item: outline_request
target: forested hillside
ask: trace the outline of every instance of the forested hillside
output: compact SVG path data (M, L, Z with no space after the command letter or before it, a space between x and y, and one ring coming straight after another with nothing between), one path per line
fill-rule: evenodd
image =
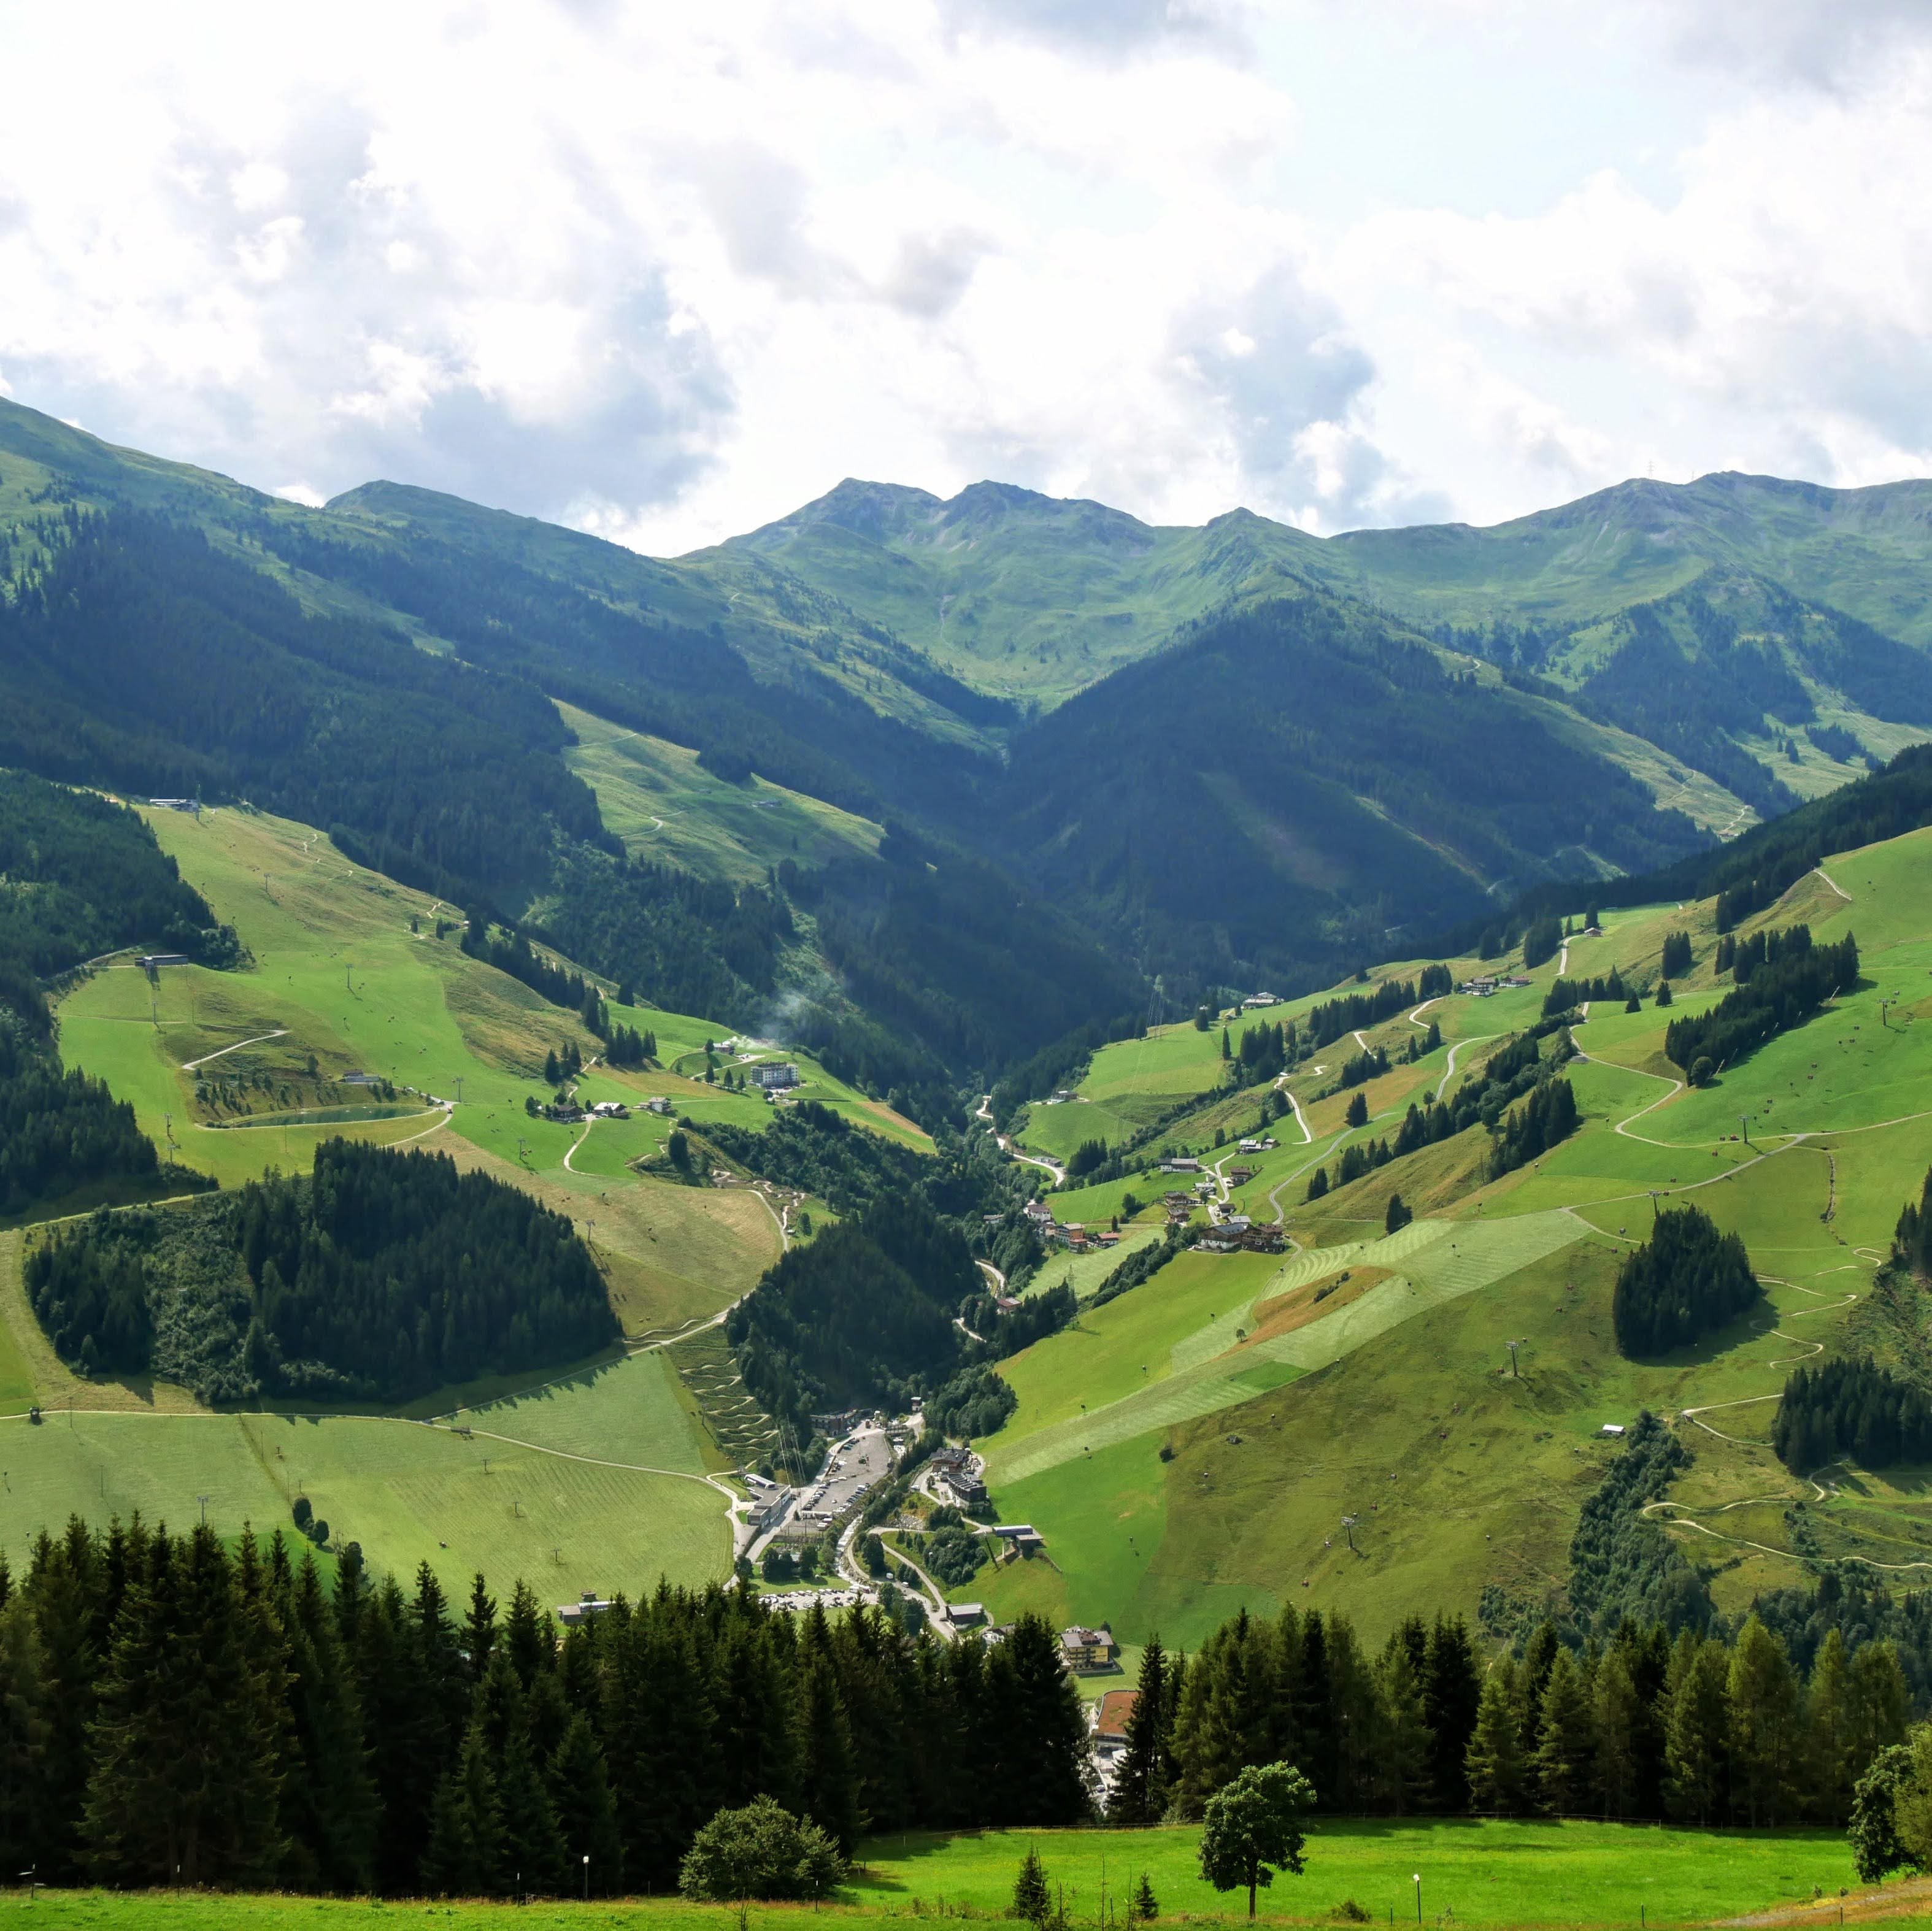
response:
M95 1183L118 1183L141 1189L157 1179L160 1167L153 1143L138 1130L132 1109L97 1081L61 1066L40 980L131 943L143 942L220 965L233 962L236 943L133 813L111 802L14 772L0 772L0 1218Z

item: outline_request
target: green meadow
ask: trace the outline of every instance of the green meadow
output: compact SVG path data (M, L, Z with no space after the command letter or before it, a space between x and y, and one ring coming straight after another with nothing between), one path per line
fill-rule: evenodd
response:
M620 727L568 705L557 708L577 736L577 745L566 753L566 763L596 790L604 821L634 854L734 882L761 882L768 868L788 858L810 868L854 853L876 853L881 835L880 826L818 799L755 778L734 784L700 768L694 751Z
M1787 1510L1804 1500L1811 1546L1885 1565L1904 1581L1932 1577L1926 1471L1828 1474L1820 1489L1790 1477L1768 1449L1776 1395L1793 1364L1844 1345L1898 1215L1932 1160L1932 831L1828 860L1740 932L1806 921L1821 940L1856 932L1864 969L1858 987L1694 1091L1663 1055L1667 1023L1721 998L1712 902L1616 911L1514 988L1486 1000L1450 994L1364 1032L1396 1056L1420 1023L1436 1022L1444 1045L1367 1084L1370 1124L1350 1132L1331 1081L1346 1037L1289 1078L1313 1139L1284 1117L1271 1153L1235 1156L1261 1095L1219 1093L1220 1033L1173 1027L1096 1054L1077 1105L1032 1109L1028 1136L1062 1150L1089 1135L1058 1123L1150 1117L1191 1091L1203 1096L1160 1140L1254 1173L1232 1196L1241 1211L1284 1223L1292 1251L1280 1258L1192 1255L1005 1365L1019 1408L984 1448L998 1511L1041 1529L1045 1556L983 1571L962 1594L1008 1615L1025 1606L1188 1644L1240 1602L1342 1609L1376 1641L1414 1603L1448 1601L1472 1614L1485 1583L1533 1603L1563 1574L1577 1509L1616 1451L1600 1429L1648 1408L1674 1416L1695 1460L1672 1490L1672 1533L1715 1569L1718 1599L1729 1609L1803 1576ZM1511 1034L1534 1020L1558 970L1652 987L1671 931L1689 934L1694 960L1670 1008L1595 1001L1574 1032L1580 1130L1536 1161L1492 1181L1480 1127L1306 1202L1306 1175L1351 1141L1387 1135L1412 1100L1456 1090ZM1609 1309L1617 1266L1660 1207L1694 1201L1745 1240L1766 1290L1760 1308L1681 1359L1633 1364L1614 1349ZM1165 1184L1136 1177L1053 1197L1064 1217L1094 1219ZM1394 1191L1421 1216L1393 1237L1382 1226ZM1271 1024L1346 987L1268 1009ZM1413 977L1412 961L1379 968L1376 979ZM1514 967L1461 959L1454 975Z
M1431 1924L1577 1927L1702 1924L1856 1892L1858 1921L1882 1921L1888 1899L1859 1888L1841 1834L1823 1831L1705 1831L1591 1823L1412 1822L1320 1819L1310 1826L1304 1873L1281 1876L1258 1895L1258 1916L1271 1924L1334 1923L1353 1904L1371 1924L1413 1923L1419 1909ZM1217 1893L1198 1876L1196 1827L1142 1830L911 1834L864 1841L836 1900L822 1906L698 1906L674 1898L514 1903L300 1899L203 1892L57 1892L0 1894L0 1910L36 1914L82 1931L263 1931L297 1921L326 1931L352 1931L417 1915L461 1931L512 1924L546 1931L596 1925L662 1926L663 1931L746 1931L829 1920L1004 1918L1018 1865L1029 1849L1036 1852L1072 1924L1117 1923L1129 1889L1145 1874L1166 1922L1244 1923L1246 1894ZM1909 1894L1898 1898L1898 1915L1910 1915L1917 1903Z

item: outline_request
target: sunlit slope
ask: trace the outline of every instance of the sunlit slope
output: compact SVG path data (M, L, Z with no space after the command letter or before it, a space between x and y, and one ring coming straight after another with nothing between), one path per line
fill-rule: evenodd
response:
M879 826L819 800L754 777L733 784L700 767L696 751L606 721L570 706L559 706L579 741L566 755L566 763L596 791L602 820L636 856L737 882L762 882L770 868L788 859L806 868L818 867L837 857L876 853L881 834Z
M1377 1634L1414 1606L1445 1599L1504 1617L1563 1587L1577 1510L1614 1450L1598 1431L1649 1407L1672 1417L1695 1461L1657 1515L1714 1576L1720 1604L1737 1610L1759 1589L1799 1582L1810 1554L1855 1555L1905 1581L1932 1578L1932 1522L1920 1519L1922 1471L1792 1477L1768 1450L1778 1393L1793 1365L1833 1350L1875 1351L1912 1372L1932 1368L1922 1336L1932 1309L1895 1309L1870 1294L1901 1204L1918 1192L1932 1153L1932 830L1832 858L1739 931L1807 922L1820 940L1856 934L1863 967L1858 987L1693 1091L1663 1054L1667 1023L1720 999L1713 901L1606 913L1601 937L1574 938L1521 990L1480 1000L1453 994L1365 1030L1371 1045L1435 1021L1445 1041L1424 1069L1402 1068L1406 1091L1452 1091L1497 1044L1537 1018L1557 972L1653 986L1666 934L1688 933L1694 958L1670 1008L1594 1000L1574 1033L1580 1130L1536 1162L1490 1181L1480 1127L1306 1204L1304 1175L1348 1140L1390 1132L1407 1102L1395 1080L1370 1083L1370 1126L1337 1134L1310 1078L1311 1141L1288 1115L1236 1204L1262 1219L1282 1218L1304 1250L1279 1258L1190 1255L1010 1364L1020 1410L986 1448L1000 1513L1040 1528L1051 1559L981 1572L964 1594L1097 1621L1130 1638L1196 1639L1232 1603L1288 1600L1347 1609ZM1744 1240L1766 1292L1762 1306L1702 1345L1653 1364L1623 1360L1612 1339L1609 1301L1618 1264L1661 1207L1694 1202ZM1220 1042L1188 1028L1103 1051L1082 1086L1118 1117L1171 1105L1191 1081L1204 1098L1158 1136L1225 1168L1209 1129L1254 1105L1211 1093ZM1394 1191L1423 1204L1423 1218L1385 1238L1382 1213Z

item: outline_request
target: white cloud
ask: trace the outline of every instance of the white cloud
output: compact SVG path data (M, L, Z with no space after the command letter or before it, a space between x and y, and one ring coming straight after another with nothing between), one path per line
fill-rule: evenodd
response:
M302 20L214 0L200 9L17 10L2 29L11 82L0 152L0 388L122 441L325 495L382 474L677 548L774 517L850 472L952 490L986 475L1190 521L1242 503L1310 525L1515 513L1652 466L1671 475L1732 463L1858 481L1924 467L1932 447L1932 90L1921 5L1877 0L1851 16L1819 0L1647 0L1612 19L1573 0L836 0L705 10L646 0L352 0Z

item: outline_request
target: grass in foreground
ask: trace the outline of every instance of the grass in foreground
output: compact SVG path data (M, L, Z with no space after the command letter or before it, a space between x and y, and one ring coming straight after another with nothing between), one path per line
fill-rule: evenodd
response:
M1703 1922L1857 1888L1844 1837L1830 1831L1706 1831L1586 1823L1323 1822L1312 1831L1305 1875L1280 1879L1259 1897L1259 1916L1272 1922L1330 1921L1336 1907L1352 1899L1378 1924L1414 1922L1416 1873L1421 1875L1422 1909L1431 1924L1623 1926L1644 1918L1658 1925ZM1036 1847L1074 1925L1100 1923L1103 1891L1111 1921L1116 1924L1129 1887L1145 1871L1167 1921L1244 1921L1245 1895L1216 1893L1198 1878L1192 1827L1144 1831L1002 1832L886 1837L861 1846L860 1866L835 1906L695 1906L674 1898L534 1905L396 1903L208 1894L46 1892L32 1907L38 1920L100 1931L258 1931L298 1921L338 1930L422 1915L453 1927L516 1924L530 1931L550 1927L650 1924L670 1931L796 1923L805 1918L1002 1917L1009 1906L1015 1870L1028 1846ZM28 1910L24 1894L0 1901L0 1912Z

